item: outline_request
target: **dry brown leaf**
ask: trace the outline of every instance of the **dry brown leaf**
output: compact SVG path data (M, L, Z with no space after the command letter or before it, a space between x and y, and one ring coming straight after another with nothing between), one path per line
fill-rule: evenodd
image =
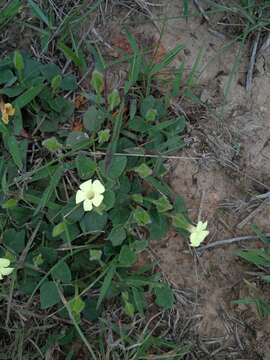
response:
M84 106L87 100L84 96L80 94L81 95L77 95L75 98L74 104L76 109L79 110Z
M73 122L72 127L72 131L82 131L83 129L83 125L81 121L82 120L77 119Z

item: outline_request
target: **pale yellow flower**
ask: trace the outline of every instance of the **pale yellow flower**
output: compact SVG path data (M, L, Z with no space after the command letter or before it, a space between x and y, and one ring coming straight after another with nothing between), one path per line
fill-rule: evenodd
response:
M208 236L209 232L207 229L207 225L208 225L207 221L203 223L202 221L199 221L197 225L196 226L192 226L192 224L188 229L188 230L190 233L190 246L194 247L198 247L204 240L207 236Z
M99 180L88 180L80 185L80 190L77 191L76 196L76 204L83 202L83 207L85 211L91 211L94 205L96 207L100 206L104 198L103 193L105 192L105 188Z
M9 267L10 263L10 260L9 260L5 258L0 258L0 280L4 279L3 278L3 276L7 276L7 275L11 274L14 269L14 268Z
M0 105L0 109L2 113L2 121L7 125L9 122L9 117L14 115L15 113L15 108L9 103L5 103L3 101Z

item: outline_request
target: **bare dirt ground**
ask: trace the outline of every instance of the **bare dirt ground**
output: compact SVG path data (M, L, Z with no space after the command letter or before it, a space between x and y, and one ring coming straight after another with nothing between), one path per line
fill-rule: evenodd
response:
M270 210L268 198L261 200L256 196L269 192L270 184L270 164L269 159L270 141L270 105L269 101L270 69L270 53L259 51L251 91L245 89L245 78L249 57L249 48L248 43L242 50L240 57L240 43L233 42L229 33L216 31L214 24L204 21L199 14L186 20L182 16L182 5L180 1L170 0L166 6L155 9L152 21L143 22L135 30L132 24L135 20L128 20L132 33L138 37L159 41L158 28L163 32L160 45L161 53L171 49L180 43L185 45L185 50L181 53L175 66L184 60L187 77L202 48L197 84L200 98L205 105L197 107L179 98L179 103L189 119L188 138L189 145L184 155L192 157L201 156L201 160L178 160L170 163L170 181L174 190L185 198L192 218L196 222L199 217L209 222L210 234L207 243L252 233L250 225L255 224L267 232L270 228L269 220ZM159 260L161 269L176 288L193 295L193 300L184 307L183 319L189 317L190 336L198 343L198 350L194 356L199 359L270 359L269 350L269 322L259 321L254 308L246 305L234 305L231 301L250 295L243 281L247 267L236 258L235 251L241 247L260 246L258 242L241 243L214 248L201 254L191 252L183 239L177 233L171 233L164 241L153 243L153 249ZM112 44L124 48L120 30L112 38ZM237 72L231 73L237 61Z

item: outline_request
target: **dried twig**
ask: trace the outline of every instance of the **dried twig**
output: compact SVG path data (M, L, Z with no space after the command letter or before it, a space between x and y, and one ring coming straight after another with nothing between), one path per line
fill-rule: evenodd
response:
M248 69L246 81L246 89L247 91L251 90L252 84L253 75L257 52L259 40L260 40L261 32L259 31L256 35L253 45L252 50L251 56Z
M204 19L208 22L210 21L210 20L205 11L201 5L199 0L193 0L193 1L195 5L198 9L199 11L202 15Z
M20 257L18 261L18 267L19 267L23 266L24 262L29 251L30 250L34 240L42 223L41 219L37 224L33 232Z
M245 219L240 222L237 226L238 229L242 229L244 226L250 222L252 218L253 218L257 215L263 210L266 205L269 205L269 198L266 198L259 206L248 215Z
M158 158L165 159L170 160L168 159L175 160L200 160L208 157L207 154L202 156L195 157L185 156L174 156L158 154L154 154L126 153L114 153L113 156L119 156L134 157L153 158ZM97 152L87 151L82 151L82 153L85 153L91 156L97 156L97 157L106 155L106 152L96 151Z
M196 249L197 252L200 253L206 250L219 246L231 244L242 241L247 241L256 240L260 237L256 235L248 235L250 236L245 236L232 238L218 241L214 242L204 246L202 246ZM270 237L270 236L269 232L268 234L264 234L268 237Z
M270 31L267 36L260 49L260 52L262 52L266 50L270 47Z

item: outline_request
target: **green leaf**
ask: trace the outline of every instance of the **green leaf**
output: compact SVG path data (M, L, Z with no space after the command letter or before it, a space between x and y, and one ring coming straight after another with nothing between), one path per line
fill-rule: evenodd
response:
M16 207L18 203L18 200L16 199L9 199L3 203L2 206L3 209L8 209Z
M94 249L90 249L89 255L90 255L89 259L91 260L89 261L100 261L102 257L102 251L100 250Z
M55 152L61 149L62 149L62 144L57 141L56 137L52 137L47 139L42 142L42 146L43 146L47 149L52 152Z
M96 132L100 130L106 118L104 113L100 110L97 110L95 106L91 106L86 112L84 115L83 120L84 127L89 131L92 132Z
M50 63L42 66L41 71L42 74L48 82L51 82L53 78L57 76L57 75L61 75L61 71L59 67L56 65L52 63Z
M157 114L157 110L155 109L149 109L147 112L145 117L146 121L150 122L154 122L156 118Z
M19 109L24 107L29 103L42 91L45 86L44 84L39 84L41 85L34 86L30 88L16 99L14 102L14 106L19 108Z
M133 265L136 261L137 260L137 256L135 252L133 250L132 251L128 245L123 245L125 246L122 246L118 259L119 263L120 266L129 267Z
M109 94L108 98L109 110L112 111L118 106L119 106L121 101L119 93L117 89L115 89Z
M155 303L159 306L167 310L171 309L174 303L174 298L172 290L168 285L166 285L160 288L155 288L155 294L156 296Z
M135 312L135 309L132 303L131 304L129 300L129 296L128 292L122 292L122 298L124 302L124 310L125 312L128 316L133 317Z
M152 170L146 163L142 163L142 164L135 168L134 170L138 173L140 177L145 178L151 175L152 175Z
M102 285L100 289L100 293L97 304L96 308L98 309L100 306L106 295L108 291L111 286L112 281L115 273L115 266L112 265L109 269L106 276L105 277Z
M21 169L23 168L23 164L21 151L19 147L18 143L15 137L16 136L11 135L6 138L6 142L8 150L12 157L14 162L19 169Z
M69 267L65 261L60 261L57 266L53 269L52 274L52 275L55 280L59 280L66 284L67 284L71 283L72 277L71 272Z
M82 297L77 296L71 300L70 301L70 307L72 312L75 316L75 317L79 315L83 311L85 307L85 302L80 298Z
M3 244L8 248L19 254L20 253L24 250L25 246L25 237L26 235L25 230L17 231L13 229L9 229L5 231L3 235Z
M121 130L123 121L124 106L123 102L120 109L114 122L113 133L111 139L111 141L107 149L106 154L104 161L105 175L109 175L111 168L111 163L113 159L113 155L114 155L117 149L117 146L120 135Z
M94 321L98 320L99 315L99 311L97 309L97 302L95 299L91 299L87 298L85 301L85 307L83 311L83 317L90 321Z
M67 91L72 91L76 90L77 86L77 83L76 78L73 74L66 76L62 79L61 85L61 89Z
M69 134L66 141L66 145L74 149L74 148L82 146L84 144L85 146L90 143L89 141L89 137L87 133L76 131L70 133Z
M102 204L103 204L106 211L110 210L114 205L115 203L115 193L113 191L109 190L108 190L106 191L105 191L104 195L104 199Z
M138 46L135 38L131 33L127 32L127 37L130 44L134 53L132 58L130 61L130 63L128 75L128 80L125 84L124 90L126 95L127 94L130 88L139 80L139 76L141 71L143 59L139 46Z
M183 229L185 230L191 225L189 221L187 220L186 216L181 213L178 213L173 216L172 217L172 222L173 226L174 226L179 229Z
M151 215L152 223L147 226L147 228L149 231L149 240L159 240L165 237L169 229L169 223L167 217L156 211L151 211Z
M48 247L41 247L40 250L41 254L45 261L49 264L54 264L56 262L57 258L57 251L55 249Z
M129 114L130 120L131 122L134 118L137 112L137 103L136 99L132 99L130 105Z
M181 63L177 71L176 72L174 81L173 79L172 93L172 97L177 97L179 96L182 83L181 83L183 78L184 68L184 63L185 62Z
M152 95L148 95L150 96L145 97L142 101L140 105L140 113L143 118L146 118L146 115L149 110L154 109L155 109L156 101L156 100Z
M132 289L133 299L134 297L134 302L136 306L138 312L142 315L144 314L144 309L146 305L146 302L144 296L143 291L140 290L134 287Z
M17 136L20 136L23 129L23 120L21 110L17 108L15 112L15 114L13 118L12 119L12 123L11 123L13 127L13 134Z
M51 84L51 86L54 92L58 90L60 88L62 81L62 77L61 75L57 75L52 79Z
M36 3L32 0L28 0L28 4L31 9L33 14L36 16L50 28L50 23L48 17Z
M166 196L163 196L157 200L155 200L152 202L156 205L158 212L162 213L165 212L166 212L173 209L173 208L172 204L171 204Z
M65 226L66 226L64 222L62 222L54 226L52 234L53 237L56 237L63 233L65 230Z
M91 84L94 89L95 89L96 93L100 95L103 92L104 88L104 79L103 74L96 70L94 70L92 74Z
M92 176L95 172L97 167L95 161L84 155L78 155L75 161L77 170L80 178L85 180L91 178Z
M143 196L140 194L132 194L131 196L132 200L136 202L137 203L142 205L144 201L143 200Z
M80 226L81 226L83 232L86 233L94 232L98 232L102 231L105 227L107 223L107 214L105 213L102 215L99 214L93 211L88 213L87 213L80 222Z
M102 144L109 141L110 137L110 129L106 129L104 130L100 130L98 133L98 143L101 144Z
M19 72L21 72L24 68L24 61L22 56L20 52L18 51L16 51L14 52L14 56L13 60L15 69Z
M108 172L108 176L113 179L119 178L121 176L125 169L127 164L127 157L125 156L114 156L111 161L110 163L110 167ZM106 176L104 168L105 164L105 161L102 161L101 164L101 170L104 176Z
M252 250L247 250L239 251L235 254L238 256L255 265L258 267L270 267L270 257L266 252L264 249L254 249Z
M141 207L137 207L133 212L133 217L135 221L138 225L143 226L151 223L151 219L149 213L142 208Z
M41 309L43 310L51 307L57 304L57 303L61 302L61 299L59 295L58 290L54 282L52 281L47 281L43 283L40 288L40 297Z
M63 167L61 166L59 166L51 178L49 185L44 192L42 198L41 196L40 202L35 211L34 215L35 215L45 207L49 201L59 182L61 178L63 171Z
M5 4L4 8L1 9L0 16L0 24L1 28L6 24L15 16L16 16L19 11L21 7L21 0L13 0L6 4Z
M4 70L0 71L0 85L5 84L9 82L13 79L14 79L14 75L12 71L8 69L6 70Z
M126 238L126 233L125 229L121 226L122 227L117 226L119 227L114 227L111 231L108 237L108 239L112 242L113 246L120 246Z
M146 178L146 181L155 189L160 193L169 196L173 196L174 194L173 192L167 184L163 182L162 183L158 180L155 178L151 176L150 176Z
M20 84L10 88L5 88L0 89L0 94L2 94L6 95L11 98L19 96L25 89L25 86L21 84Z
M145 250L147 247L149 243L147 240L135 240L132 245L132 248L137 252L135 253L139 253Z
M83 71L84 70L86 66L84 58L82 56L78 56L74 51L64 44L65 43L60 42L58 45L58 48L63 52L67 59L71 60L71 61Z

